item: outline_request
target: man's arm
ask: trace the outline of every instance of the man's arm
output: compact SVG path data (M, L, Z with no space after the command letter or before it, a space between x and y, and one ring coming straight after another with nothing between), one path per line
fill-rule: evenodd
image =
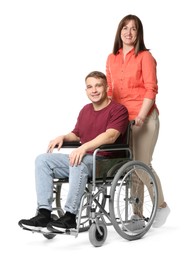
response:
M59 151L62 146L64 141L68 142L75 141L80 141L80 138L75 135L74 133L70 132L70 133L56 137L55 139L50 141L48 147L47 152L48 152L52 153L55 147L57 146L57 150Z
M95 149L100 146L104 144L111 144L115 142L120 135L121 134L118 130L114 129L107 129L106 132L102 133L92 140L82 145L86 151L94 150Z
M115 142L120 135L120 133L118 130L112 129L107 129L106 132L102 133L92 140L82 145L71 152L69 158L70 156L70 165L72 166L80 164L84 155L89 151L93 150L100 146L104 144L111 144Z

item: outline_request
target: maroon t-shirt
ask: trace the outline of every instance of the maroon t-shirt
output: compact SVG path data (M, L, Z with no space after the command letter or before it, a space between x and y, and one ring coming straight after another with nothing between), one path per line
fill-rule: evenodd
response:
M112 100L109 105L101 110L97 111L94 110L92 103L85 105L80 112L74 130L72 131L75 135L79 137L80 139L81 144L85 143L93 139L100 134L104 132L108 129L114 129L118 130L121 134L115 143L124 143L125 141L125 135L128 124L128 112L125 106L122 105Z

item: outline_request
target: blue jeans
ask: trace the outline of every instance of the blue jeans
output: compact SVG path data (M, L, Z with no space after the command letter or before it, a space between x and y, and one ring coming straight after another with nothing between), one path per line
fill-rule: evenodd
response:
M74 214L77 214L80 205L80 201L85 189L88 179L92 174L92 155L85 155L80 165L71 167L69 164L69 158L67 154L55 153L47 153L38 155L35 161L35 179L36 185L37 199L38 209L43 208L47 209L51 211L52 210L53 194L53 179L58 178L62 178L69 177L69 189L68 194L66 199L65 210L70 212Z

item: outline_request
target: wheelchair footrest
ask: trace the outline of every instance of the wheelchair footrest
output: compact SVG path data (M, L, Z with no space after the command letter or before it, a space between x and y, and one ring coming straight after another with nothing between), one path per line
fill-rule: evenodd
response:
M58 231L54 232L55 231L50 231L46 228L44 228L39 230L26 228L24 227L22 227L23 230L30 231L33 233L39 233L43 235L47 235L45 236L50 235L72 235L76 237L78 234L78 230L73 228L74 229L66 229L65 232Z
M74 229L66 229L65 232L57 231L50 231L46 232L48 231L44 232L42 231L41 233L47 234L60 235L70 235L77 236L78 234L78 233L77 229L76 229L72 228Z

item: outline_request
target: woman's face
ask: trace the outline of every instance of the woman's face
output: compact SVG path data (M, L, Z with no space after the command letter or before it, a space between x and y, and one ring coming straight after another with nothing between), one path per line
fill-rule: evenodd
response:
M121 37L123 44L123 45L134 46L135 44L135 43L137 36L137 31L134 20L131 20L122 28L121 33Z

